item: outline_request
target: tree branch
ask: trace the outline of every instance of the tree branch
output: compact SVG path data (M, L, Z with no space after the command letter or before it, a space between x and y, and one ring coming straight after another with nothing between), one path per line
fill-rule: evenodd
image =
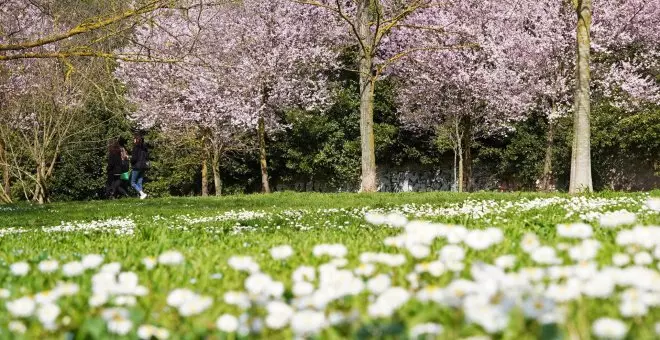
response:
M154 0L139 8L134 10L129 10L117 15L115 15L105 19L96 19L99 21L88 23L81 23L75 27L65 32L40 39L14 44L0 44L0 51L23 50L46 45L73 37L82 34L94 31L135 16L151 12L157 10L157 9L168 8L170 1L166 0Z
M31 52L9 55L0 55L0 61L4 61L22 59L35 59L56 58L61 59L73 57L95 57L113 59L129 62L148 62L171 63L176 63L180 61L176 59L167 59L145 58L137 56L121 55L97 51L62 51L58 52Z
M468 43L466 44L457 45L449 46L435 46L414 48L401 52L389 58L383 63L377 66L376 78L390 65L402 58L412 53L422 51L432 51L449 50L467 48L473 48L479 46L475 43Z
M357 39L360 46L362 50L366 53L367 51L366 47L362 38L358 32L355 22L350 19L342 10L340 0L336 0L336 7L331 6L323 4L318 1L308 0L291 0L301 4L305 4L320 7L331 11L338 15L341 19L348 23L352 30L354 35Z

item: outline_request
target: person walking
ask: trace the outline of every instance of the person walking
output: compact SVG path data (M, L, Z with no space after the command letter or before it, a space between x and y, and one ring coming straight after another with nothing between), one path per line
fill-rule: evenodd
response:
M109 188L107 189L108 197L113 198L118 194L125 196L129 196L123 185L127 178L125 174L129 172L129 160L128 153L125 148L126 142L126 138L120 137L111 143L108 150L108 161L107 168Z
M139 134L134 134L134 144L132 152L131 163L132 170L131 177L131 185L139 194L140 199L144 199L148 196L143 190L143 183L145 171L149 168L149 164L148 157L149 157L148 150L145 144L143 136Z

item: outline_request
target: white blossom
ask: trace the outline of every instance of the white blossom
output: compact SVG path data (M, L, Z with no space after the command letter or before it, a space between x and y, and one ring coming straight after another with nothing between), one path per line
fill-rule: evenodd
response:
M30 316L35 312L36 304L35 300L29 297L23 297L6 303L6 307L10 314L16 317L28 317Z
M83 257L81 261L82 264L85 269L93 269L98 267L103 263L104 259L102 255L96 254L88 254Z
M228 264L234 269L240 271L244 271L250 273L254 273L259 271L259 266L251 257L247 256L233 256L228 260Z
M628 327L625 323L620 320L611 318L605 318L600 318L595 321L592 326L592 331L594 335L598 338L603 339L623 339L626 335L628 331Z
M607 212L601 215L599 219L599 222L602 227L609 228L613 228L622 225L630 225L636 223L636 215L633 213L626 210L617 210L619 211Z
M13 276L25 276L29 272L30 268L29 264L25 262L16 262L18 263L14 263L10 266L10 270Z
M310 310L302 310L302 311L295 312L291 318L291 328L294 334L301 336L307 336L319 333L323 327L325 327L327 321L326 320L325 315L321 312Z
M293 250L291 246L287 245L281 245L283 246L279 246L271 248L270 253L274 260L281 260L285 259L289 257L293 254Z
M45 273L50 273L54 272L58 269L59 265L58 261L54 260L44 260L39 263L38 268L40 272Z
M27 326L26 328L25 324L19 321L14 320L8 323L8 330L13 333L20 334L24 334L27 330Z
M157 262L157 259L153 257L146 257L142 259L142 263L148 271L152 269L156 266Z
M239 324L238 320L235 316L228 314L224 314L218 318L216 322L216 327L223 332L227 333L231 333L235 332L238 328Z
M574 223L570 224L561 224L557 225L557 235L568 238L580 238L582 239L591 237L593 233L593 229L590 225L583 223Z
M177 251L171 250L172 251L168 251L164 252L158 256L158 263L164 265L178 265L184 262L184 257L181 253Z
M81 275L84 271L85 269L82 263L78 261L73 261L68 263L67 263L62 266L62 271L64 275L65 276L69 277L73 277Z

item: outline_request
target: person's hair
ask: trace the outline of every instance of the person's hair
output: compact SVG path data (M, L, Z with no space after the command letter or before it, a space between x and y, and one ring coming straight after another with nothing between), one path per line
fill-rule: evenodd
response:
M140 133L134 133L134 139L136 140L136 144L140 145L144 144L144 138L142 134Z
M120 153L120 147L121 147L120 143L118 139L113 139L109 144L108 149L108 153L111 154L116 154Z
M126 146L126 142L127 142L126 138L122 136L120 136L117 141L117 142L119 146L124 147Z

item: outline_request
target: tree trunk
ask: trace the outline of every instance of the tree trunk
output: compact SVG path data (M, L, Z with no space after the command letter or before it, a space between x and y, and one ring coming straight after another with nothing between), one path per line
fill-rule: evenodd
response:
M207 152L205 149L203 153L201 173L202 194L203 198L208 196L208 161Z
M35 189L32 201L36 202L39 204L43 204L43 198L41 194L41 188L39 184L35 184Z
M265 136L265 123L263 115L260 115L258 123L258 130L260 161L261 172L262 184L262 193L270 193L269 180L268 176L267 163L266 147Z
M2 195L0 195L2 201L6 201L9 204L11 200L10 195L10 174L7 156L6 157L6 152L4 143L0 139L0 166L2 166Z
M470 192L475 188L473 188L472 175L472 163L471 146L468 142L463 148L464 152L463 161L464 172L463 175L463 179L465 183L463 187L463 191Z
M462 138L463 140L462 145L463 153L462 157L463 165L462 164L463 171L463 175L462 179L464 182L463 186L463 190L468 192L472 191L472 158L471 154L472 132L472 124L471 120L469 116L467 116L464 121L463 127Z
M46 180L44 174L45 163L41 162L39 166L37 167L36 172L36 180L35 189L33 197L33 201L37 202L39 204L44 204L47 199L47 195L45 182Z
M459 143L459 148L458 157L459 161L458 168L458 192L463 192L464 190L464 162L462 148Z
M545 156L543 170L539 183L539 189L542 191L555 191L554 182L554 176L552 172L552 161L554 142L554 122L550 119L548 125L548 130L546 138ZM553 106L553 113L554 111L554 104Z
M462 136L460 126L460 117L454 117L453 124L453 132L449 134L453 136L455 144L454 145L454 177L456 189L459 192L463 192L463 186L464 182L463 179L464 175L463 158L463 151ZM458 157L458 178L456 178L456 160Z
M357 15L357 22L359 39L362 41L360 52L359 68L360 84L360 124L361 146L361 187L360 192L373 192L377 191L377 177L375 157L375 149L373 125L374 99L374 93L375 79L372 73L373 63L373 38L369 22L370 15L369 10L369 5L370 1L363 0L358 2Z
M455 146L453 149L454 158L453 163L453 174L452 191L457 190L458 190L458 178L457 174L458 158L458 150Z
M218 147L214 147L213 156L213 163L212 168L214 180L215 194L217 196L221 196L222 194L222 183L220 173L220 168L219 164L220 160L220 150L218 150Z
M574 0L575 7L577 14L577 45L576 82L574 105L574 125L571 164L571 170L569 192L573 193L588 192L593 190L591 168L590 145L590 40L591 12L592 11L591 0Z

